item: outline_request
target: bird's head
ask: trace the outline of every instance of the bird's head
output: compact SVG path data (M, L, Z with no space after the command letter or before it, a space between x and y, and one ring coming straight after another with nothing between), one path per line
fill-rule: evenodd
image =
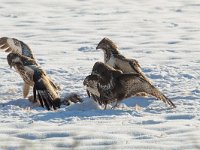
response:
M7 59L8 63L11 68L15 65L18 64L23 64L22 59L21 60L20 54L16 53L10 53L9 55L8 53Z
M96 75L90 75L86 77L83 82L83 85L87 87L93 87L96 85L93 85L99 81L99 77Z
M104 79L110 80L111 78L117 74L122 74L122 71L114 69L114 68L104 63L100 62L96 62L93 67L92 72L93 75L97 75Z
M97 75L101 77L104 76L105 77L109 76L110 72L110 67L107 65L101 62L96 62L93 67L92 72L93 75Z
M106 38L106 37L102 39L98 44L96 48L97 50L100 49L101 49L105 52L109 52L113 54L119 54L119 51L117 49L117 45L112 41L108 38Z

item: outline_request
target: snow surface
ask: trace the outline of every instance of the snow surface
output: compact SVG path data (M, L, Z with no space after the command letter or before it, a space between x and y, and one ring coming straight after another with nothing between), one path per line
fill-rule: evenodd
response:
M25 99L22 99L22 80L18 74L8 66L5 53L0 51L0 146L1 150L41 149L45 150L70 149L92 150L97 149L120 149L187 150L200 149L200 26L200 0L109 0L105 1L89 0L42 0L38 1L32 0L28 1L22 0L0 0L0 36L14 37L27 43L33 50L35 55L42 67L62 89L61 98L71 93L77 93L84 99L83 103L64 107L55 112L50 111L34 106ZM84 78L90 73L93 65L97 61L103 61L103 52L94 50L96 46L103 37L108 37L115 41L125 56L137 59L140 63L146 75L177 105L177 109L170 109L163 103L152 98L143 98L137 97L124 100L120 108L113 110L103 110L94 102L88 98L82 83ZM142 107L136 107L136 104Z

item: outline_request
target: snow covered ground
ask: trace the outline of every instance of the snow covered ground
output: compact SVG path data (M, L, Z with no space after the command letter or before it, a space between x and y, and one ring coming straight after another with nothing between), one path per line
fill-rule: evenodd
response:
M196 0L109 0L105 1L91 0L44 0L38 1L32 0L28 1L22 0L0 0L0 36L14 37L27 43L33 50L35 55L42 67L62 88L61 98L71 93L77 93L84 99L83 103L64 107L55 112L45 110L39 107L33 107L26 99L22 99L22 80L17 73L9 68L6 59L6 53L0 52L0 150L41 149L45 150L64 149L85 149L89 150L100 149L126 149L179 150L191 150L200 149L200 27L200 1ZM94 50L96 46L103 37L108 37L117 43L123 54L128 57L138 59L145 73L153 82L162 91L177 105L177 109L170 109L161 102L151 98L143 98L137 97L124 100L120 108L113 110L101 110L87 95L82 84L83 80L90 72L94 63L98 61L103 61L103 52ZM136 109L136 104L143 108Z

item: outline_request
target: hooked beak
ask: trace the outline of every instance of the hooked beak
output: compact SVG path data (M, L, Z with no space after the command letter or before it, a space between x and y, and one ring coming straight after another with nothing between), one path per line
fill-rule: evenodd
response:
M88 82L86 78L83 82L84 87L85 86L88 86Z
M12 70L13 64L13 63L12 63L9 65Z
M100 75L96 72L98 71L93 70L91 74L94 75L98 75L96 76Z
M8 60L8 63L11 69L13 67L13 63L12 60Z
M96 50L101 49L99 45L96 47Z
M87 76L83 82L83 85L86 86L88 85L88 81Z
M8 64L10 67L11 68L14 66L13 61L13 54L11 53L7 56L7 60Z

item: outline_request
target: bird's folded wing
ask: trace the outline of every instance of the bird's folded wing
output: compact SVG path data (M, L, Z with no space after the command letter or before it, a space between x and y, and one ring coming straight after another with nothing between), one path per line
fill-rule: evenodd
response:
M113 54L114 57L120 60L126 61L126 57L120 54Z
M21 41L14 38L3 37L1 38L0 39L0 49L6 50L4 51L7 52L13 52L18 53L24 56L34 59L31 49L28 46L28 45Z
M49 110L53 110L51 109L55 110L60 107L60 99L58 95L52 86L49 82L47 78L44 76L43 75L40 79L35 82L33 90L34 95L34 99L35 101L38 97L38 101L39 100L42 107L46 107Z

